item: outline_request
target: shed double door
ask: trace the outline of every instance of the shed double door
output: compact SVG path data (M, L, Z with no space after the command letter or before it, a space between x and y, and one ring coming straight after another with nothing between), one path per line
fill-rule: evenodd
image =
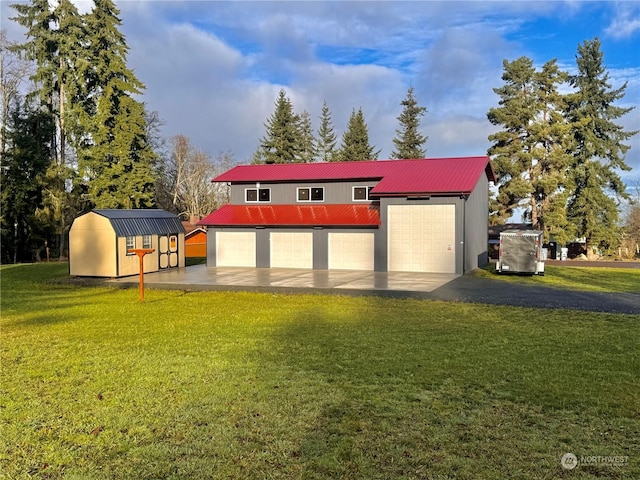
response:
M178 239L177 235L164 235L159 237L159 266L161 269L177 267L178 265Z

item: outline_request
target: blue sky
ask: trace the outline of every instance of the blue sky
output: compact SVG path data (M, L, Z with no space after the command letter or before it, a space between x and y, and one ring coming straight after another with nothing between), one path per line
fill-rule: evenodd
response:
M427 155L431 157L485 154L489 144L487 136L496 129L486 120L487 109L497 106L498 99L491 89L501 86L502 61L528 55L538 66L555 57L563 69L574 71L578 44L597 36L601 39L605 62L613 88L629 82L621 107L640 105L640 1L601 2L591 1L345 2L245 2L116 0L129 48L129 65L147 88L142 99L166 121L162 131L167 138L180 133L190 137L194 144L214 156L223 151L232 151L238 161L247 161L257 146L280 88L285 88L297 112L308 111L317 125L323 101L329 105L336 133L341 136L353 108L362 108L369 128L370 142L381 150L380 159L390 156L401 103L409 86L413 86L419 103L429 109L422 122L423 133L428 136ZM634 136L626 161L634 170L622 174L627 184L640 184L640 135ZM13 14L8 0L1 0L2 26L15 41L22 37L19 27L6 19ZM640 109L617 121L628 130L640 130ZM90 8L90 2L77 0L81 12Z

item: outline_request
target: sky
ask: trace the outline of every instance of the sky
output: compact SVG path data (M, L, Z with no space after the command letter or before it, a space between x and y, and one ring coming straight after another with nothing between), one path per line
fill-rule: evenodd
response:
M640 1L553 1L426 1L394 2L292 1L267 2L192 0L115 0L122 22L120 29L129 45L128 65L147 88L140 99L163 119L162 135L167 139L179 133L188 136L196 147L215 157L222 152L231 152L239 163L248 163L265 132L265 122L273 112L279 90L284 88L297 113L309 111L317 131L322 105L326 100L339 140L354 109L362 108L369 131L370 144L381 150L379 159L390 158L402 102L411 86L418 103L428 109L421 122L422 133L427 136L427 157L483 156L491 144L486 137L499 129L488 122L486 114L499 100L493 89L502 86L503 60L511 61L525 55L539 67L555 57L561 68L575 74L575 59L579 43L599 37L612 88L619 88L627 81L626 95L617 105L637 108L616 122L629 131L640 130L640 31ZM633 171L620 173L627 185L640 187L640 133L627 142L632 146L625 159ZM2 25L11 40L25 40L20 26L7 19L16 13L9 7L16 0L0 0ZM73 0L83 13L91 8L91 1Z

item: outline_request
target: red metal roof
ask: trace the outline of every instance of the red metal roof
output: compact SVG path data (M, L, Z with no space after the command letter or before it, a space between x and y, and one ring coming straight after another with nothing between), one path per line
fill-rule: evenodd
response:
M363 226L376 227L380 226L379 210L376 206L368 205L333 204L325 205L226 205L215 211L200 221L198 225L215 226L328 226Z
M480 157L469 157L399 160L288 164L250 165L238 166L213 179L214 182L248 183L259 182L326 181L380 179L378 184L371 192L380 195L417 194L470 194L475 187L481 175L485 173L490 181L495 181L495 175L488 156Z

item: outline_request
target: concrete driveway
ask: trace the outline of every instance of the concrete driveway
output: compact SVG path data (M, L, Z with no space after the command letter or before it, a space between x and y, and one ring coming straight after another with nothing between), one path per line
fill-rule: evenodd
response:
M460 276L455 274L359 271L343 270L327 270L281 269L226 267L207 268L204 264L187 267L145 274L145 285L179 288L190 290L233 290L242 289L293 291L311 291L326 290L335 292L341 290L349 293L364 292L390 293L415 292L429 293ZM108 280L109 283L138 285L138 276Z
M207 268L204 264L183 268L145 274L145 284L158 288L189 290L238 290L292 293L313 293L405 297L460 302L540 308L556 308L600 312L640 314L640 293L619 293L576 291L540 286L511 283L468 275L421 273L332 270L328 271L292 269L230 268ZM106 283L133 287L138 285L138 275L124 278L107 280Z

